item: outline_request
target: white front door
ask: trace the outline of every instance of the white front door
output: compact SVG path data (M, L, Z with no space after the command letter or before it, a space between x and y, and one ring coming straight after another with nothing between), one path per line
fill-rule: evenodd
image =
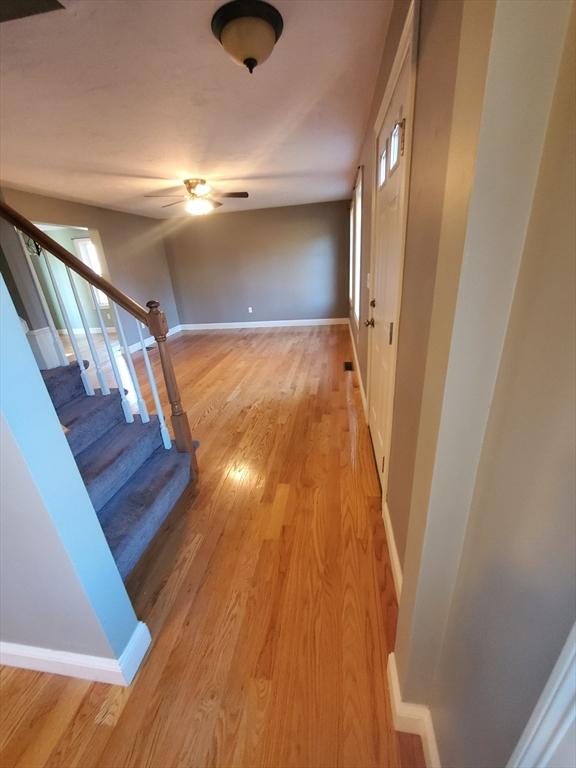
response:
M384 497L386 492L394 390L396 355L401 295L404 251L405 209L407 194L408 174L407 149L411 132L408 124L410 89L411 56L407 55L402 66L378 136L376 195L374 230L374 256L372 266L373 277L371 299L370 356L369 379L369 424Z

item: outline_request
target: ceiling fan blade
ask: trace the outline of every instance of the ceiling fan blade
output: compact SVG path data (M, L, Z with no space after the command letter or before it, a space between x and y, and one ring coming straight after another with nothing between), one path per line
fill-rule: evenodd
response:
M171 194L161 195L154 194L152 195L144 195L144 197L149 198L168 198L175 197L184 198L184 194L176 195Z
M164 208L176 205L185 202L185 200L181 200L160 206L162 208Z
M215 193L214 197L223 198L249 198L249 192L224 192L222 193Z

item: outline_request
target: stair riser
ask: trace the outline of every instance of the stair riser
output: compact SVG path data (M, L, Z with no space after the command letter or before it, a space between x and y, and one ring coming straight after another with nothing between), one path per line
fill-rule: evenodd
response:
M69 364L71 365L50 371L42 372L43 378L49 394L55 407L58 408L85 393L84 387L80 375L80 371L77 364Z
M143 433L138 434L128 448L115 452L116 445L109 446L110 452L110 461L97 476L90 480L85 480L87 489L94 506L98 512L123 486L161 444L161 437L156 424L149 424L150 428ZM126 429L130 429L131 425L126 425Z
M188 485L190 477L181 473L179 477L175 476L165 479L170 488L163 502L159 502L151 512L147 521L141 527L135 528L135 532L139 546L131 551L118 551L115 556L118 568L123 579L126 580L146 551L160 528L171 512Z
M190 482L190 455L179 453L174 449L167 451L161 446L133 477L129 483L100 511L98 515L120 572L124 579L129 575L149 545L159 529Z
M119 394L116 389L104 397L99 389L91 398L86 396L77 363L65 367L41 372L92 502L100 520L121 575L125 579L136 565L191 480L191 456L163 448L157 416L152 416L148 423L143 423L138 415L131 424L125 423Z

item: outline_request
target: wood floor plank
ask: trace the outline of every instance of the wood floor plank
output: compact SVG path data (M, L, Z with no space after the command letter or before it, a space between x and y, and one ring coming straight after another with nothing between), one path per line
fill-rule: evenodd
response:
M0 677L0 768L340 768L422 768L423 756L419 738L394 732L387 692L386 659L395 642L397 606L380 510L380 489L355 373L345 372L342 364L352 356L347 328L335 326L182 333L169 341L194 437L199 440L200 482L183 496L127 584L138 616L149 624L154 644L132 687L123 689L20 670L2 670ZM158 353L151 351L152 365L160 379ZM143 374L142 356L136 354L135 367ZM149 387L143 386L144 395L151 404Z

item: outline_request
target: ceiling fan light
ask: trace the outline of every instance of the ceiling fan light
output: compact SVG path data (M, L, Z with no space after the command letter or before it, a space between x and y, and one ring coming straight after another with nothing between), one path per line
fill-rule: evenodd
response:
M209 194L212 190L211 186L205 182L201 182L195 185L194 191L196 195L200 196L204 196Z
M282 17L276 9L268 3L261 0L232 0L217 11L214 15L212 21L212 31L231 58L239 64L246 66L251 74L255 67L268 59L283 30L283 22Z
M200 197L195 197L188 200L185 205L186 212L192 215L205 215L213 211L215 207L211 200Z

